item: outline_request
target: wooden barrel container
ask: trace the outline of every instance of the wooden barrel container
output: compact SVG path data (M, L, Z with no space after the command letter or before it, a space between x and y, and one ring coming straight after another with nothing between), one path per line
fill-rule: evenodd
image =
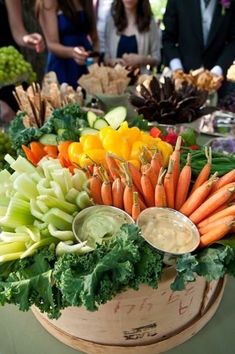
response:
M70 307L62 311L62 316L57 320L50 320L46 315L41 313L34 307L32 311L44 328L62 342L74 348L90 354L156 354L167 350L187 340L200 330L210 319L217 309L222 298L225 280L207 282L199 276L194 283L189 283L184 291L172 292L170 286L175 276L174 268L168 268L164 273L157 289L142 285L138 291L128 290L118 295L106 304L100 306L97 312L89 312L83 308Z

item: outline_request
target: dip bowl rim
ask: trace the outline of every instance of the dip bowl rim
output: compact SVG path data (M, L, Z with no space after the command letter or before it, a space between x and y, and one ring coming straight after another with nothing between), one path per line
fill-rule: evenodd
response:
M200 243L200 234L198 229L194 223L185 215L178 211L172 208L164 207L150 207L145 209L139 214L139 215L136 222L141 231L141 235L145 240L150 245L157 250L166 254L174 256L179 256L190 253L196 250L198 247ZM149 212L154 209L155 211L160 210L164 210L165 213L169 212L169 215L175 214L179 217L192 228L192 229L195 239L197 239L196 245L188 250L184 252L172 252L165 249L160 248L155 245L143 234L141 227L139 224L141 217L145 214Z

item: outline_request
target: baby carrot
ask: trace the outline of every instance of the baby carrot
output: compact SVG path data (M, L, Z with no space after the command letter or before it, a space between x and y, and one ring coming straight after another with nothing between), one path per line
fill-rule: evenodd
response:
M172 175L173 173L174 191L176 191L178 180L180 172L180 151L182 139L183 138L179 135L176 142L175 148L171 156L170 155L170 160L172 160L174 161Z
M115 178L119 177L119 168L116 161L115 162L115 158L109 154L106 154L105 157L106 164L107 166L108 172L112 180L115 180Z
M163 178L166 172L167 171L162 168L161 167L160 171L157 184L155 188L155 206L160 207L166 207L167 205L166 199L166 195L163 183Z
M101 186L102 184L100 179L96 176L92 176L89 180L89 187L91 195L92 198L95 204L103 204L103 201L101 195Z
M100 167L99 171L103 181L101 187L101 193L102 201L104 205L112 205L113 201L112 192L112 186L106 171L104 168Z
M146 203L148 207L150 207L154 206L154 191L150 178L145 174L144 173L141 177L141 185L145 202Z
M136 221L140 213L140 206L138 196L138 192L133 192L133 201L132 210L132 214L131 214L133 219Z
M219 226L216 227L205 234L202 235L200 239L200 247L205 247L210 245L223 238L231 229L234 223L235 222L232 222L228 223L224 223Z
M202 169L197 178L194 184L192 189L191 194L200 186L205 182L207 181L209 177L211 172L212 158L212 154L211 147L205 147L205 154L207 158L207 162Z
M219 190L205 201L202 205L195 210L189 217L191 221L197 224L204 219L220 206L226 202L235 191L235 188L229 188L225 190L223 188Z
M141 175L140 171L133 165L134 164L128 163L128 167L130 175L131 175L132 181L134 185L137 189L139 193L142 193L141 182Z
M178 182L177 187L175 198L175 209L178 210L181 208L185 201L186 201L190 185L191 181L191 173L192 175L191 168L191 154L189 153L187 158L187 162L186 164L183 168L180 174Z
M214 185L211 192L212 192L212 193L216 191L222 187L228 184L229 183L235 182L235 169L233 169L233 170L229 172L220 178L218 180Z
M174 208L175 189L175 186L173 174L174 164L174 160L170 159L167 172L164 179L164 188L166 195L167 207L172 208Z
M198 228L199 232L201 235L205 234L213 229L214 229L224 223L226 223L233 222L235 219L235 217L231 215L230 215L223 217L211 222L200 228Z
M235 216L235 204L230 206L212 215L200 222L197 226L200 228L204 227L205 226L210 223L215 221L226 216L232 215L230 216Z
M140 206L140 209L141 211L146 209L147 207L147 206L144 201L141 193L141 196L134 184L133 185L133 192L138 192L138 198Z
M190 195L182 206L179 211L185 215L188 216L194 212L205 200L209 194L213 184L213 180L210 180L206 183L205 183L199 187Z
M146 175L150 178L151 183L153 187L154 190L157 183L158 177L158 176L155 172L152 166L151 165L146 169L145 174Z
M150 163L152 168L155 173L157 177L158 178L160 171L160 170L162 166L162 161L161 163L162 159L161 152L157 151L155 151L152 158Z
M113 202L113 206L117 207L118 208L123 209L123 200L124 186L120 178L118 177L113 181L112 186L112 190Z
M125 189L124 187L123 200L124 210L130 215L132 215L133 195L133 193L134 189L132 180L128 167L128 163L124 163L122 164L125 176L126 182Z

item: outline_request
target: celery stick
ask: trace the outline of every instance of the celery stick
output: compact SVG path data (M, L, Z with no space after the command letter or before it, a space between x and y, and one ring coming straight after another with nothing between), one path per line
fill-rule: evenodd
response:
M64 200L65 198L62 190L60 186L57 182L53 181L51 181L50 184L53 189L54 195L57 198L61 200Z
M71 245L65 242L61 242L57 245L56 250L56 254L57 256L61 256L64 254L69 253L82 254L93 251L94 249L86 245L87 241L85 241L80 243L72 245Z
M32 241L36 242L40 241L41 238L39 229L35 226L32 225L28 226L21 226L17 228L16 229L16 234L17 232L22 233L24 233L29 236L29 237Z
M55 196L54 190L53 189L50 184L50 180L45 179L47 178L42 178L44 179L41 179L37 185L37 189L40 195L50 195Z
M79 208L83 209L90 206L94 205L93 201L92 200L89 196L87 192L85 191L80 191L76 199L76 203L79 207Z
M81 191L83 190L83 186L86 181L87 181L87 177L85 173L81 170L76 170L75 174L72 177L72 183L73 187L79 191Z
M10 180L11 175L7 170L3 170L1 171L0 172L0 184L1 186L6 183L8 184Z
M56 207L67 213L72 214L79 209L78 208L75 204L70 203L63 200L58 199L51 196L42 195L37 197L37 201L39 201L44 202L46 206L50 209L51 208L56 208Z
M8 206L7 211L4 217L0 218L0 225L8 227L16 227L18 226L32 224L34 219L30 211L30 207L29 203L23 200L19 199L13 197L10 201L9 205Z
M0 263L2 263L15 260L20 259L20 258L23 253L24 252L17 252L15 253L11 253L4 255L0 256Z
M16 241L18 242L10 242L8 243L4 242L0 242L0 256L3 255L10 253L13 253L25 251L25 243L21 241Z
M70 172L66 169L60 169L62 170L57 170L52 173L52 177L54 181L59 184L62 190L63 194L66 194L72 187L72 182L71 177L72 179Z
M4 158L5 161L8 162L9 165L13 164L15 161L15 160L11 155L7 154L6 154Z
M46 223L42 222L38 220L35 220L34 222L34 226L40 230L46 229L45 228L49 225Z
M5 196L1 196L0 201L0 206L8 206L10 201L10 198Z
M17 232L18 233L10 232L1 232L0 235L0 241L8 242L16 242L18 241L25 242L29 241L30 238L28 234Z
M30 200L30 199L34 199L37 197L38 193L36 186L36 185L26 173L22 173L21 175L16 178L13 184L13 186L15 189L17 191L22 194Z
M38 207L42 213L45 213L49 211L49 209L44 202L37 199L36 202L36 203Z
M5 159L8 163L9 162L11 168L17 172L21 173L25 173L24 172L29 174L34 173L38 173L35 167L26 159L21 156L18 156L16 160L13 160L15 161L11 163L6 159L6 155L5 157Z
M78 193L79 193L77 189L73 188L71 188L65 196L65 200L71 203L76 204L76 199L78 195Z
M54 226L55 225L49 224L48 227L49 233L50 231L51 236L55 237L63 241L73 240L75 239L74 236L73 232L68 230L66 231L57 230Z
M9 207L5 206L0 206L0 218L4 217L6 215L7 209Z
M49 238L47 238L35 243L26 250L20 257L22 259L29 256L32 256L38 248L45 247L43 246L49 245L56 242L56 239L51 237Z
M27 202L30 200L26 197L27 196L20 194L22 193L16 192L15 191L14 197L18 199L23 200Z
M72 230L72 228L73 216L70 215L57 208L51 208L43 217L43 221L53 225L56 228L63 231L68 230Z
M40 209L39 209L37 204L35 200L31 199L33 200L30 200L30 211L33 216L38 219L42 221L43 221L43 214Z

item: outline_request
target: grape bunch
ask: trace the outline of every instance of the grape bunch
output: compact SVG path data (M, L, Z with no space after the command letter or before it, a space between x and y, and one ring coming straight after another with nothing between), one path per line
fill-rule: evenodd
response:
M30 83L36 81L36 74L33 69L30 63L26 61L21 53L16 49L12 46L7 46L9 47L4 47L0 48L0 86L4 86L10 84L16 84L20 83L24 81Z
M0 130L0 170L2 170L4 168L5 164L4 156L8 153L14 156L15 154L14 150L12 148L9 136L7 134Z

